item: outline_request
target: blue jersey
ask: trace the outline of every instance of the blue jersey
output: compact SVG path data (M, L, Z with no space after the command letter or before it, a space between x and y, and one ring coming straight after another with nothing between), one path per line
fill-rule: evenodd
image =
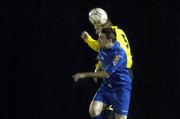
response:
M121 47L120 45L116 40L114 44L110 49L102 48L99 51L98 59L100 60L101 64L101 68L105 71L110 75L108 78L104 79L103 85L108 86L112 86L113 89L115 89L123 87L130 89L131 89L131 85L132 81L130 77L130 75L127 66L127 57L125 52Z
M93 99L93 101L99 101L104 103L107 105L112 105L114 111L119 114L124 115L128 115L129 106L130 102L131 89L131 85L132 81L130 77L129 71L127 67L127 57L125 51L123 50L118 42L115 42L113 46L110 49L100 48L98 58L100 61L102 70L106 71L109 75L110 76L106 78L99 89L96 93Z

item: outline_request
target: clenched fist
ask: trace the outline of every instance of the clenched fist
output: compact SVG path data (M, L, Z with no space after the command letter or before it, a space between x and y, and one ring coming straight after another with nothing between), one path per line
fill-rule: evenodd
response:
M81 38L85 41L88 37L89 36L88 32L84 31L83 31L81 35Z
M79 79L83 78L87 78L86 77L85 73L78 73L72 76L72 77L76 83L77 81L78 83Z

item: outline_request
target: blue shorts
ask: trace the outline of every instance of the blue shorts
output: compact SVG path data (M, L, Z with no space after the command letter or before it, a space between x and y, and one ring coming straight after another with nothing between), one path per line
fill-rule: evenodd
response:
M128 115L128 114L130 99L131 90L129 89L128 89L121 87L120 89L116 89L114 90L111 88L109 88L104 85L102 85L98 90L95 95L93 99L93 101L99 101L104 103L108 105L112 105L113 109L117 114L124 115Z

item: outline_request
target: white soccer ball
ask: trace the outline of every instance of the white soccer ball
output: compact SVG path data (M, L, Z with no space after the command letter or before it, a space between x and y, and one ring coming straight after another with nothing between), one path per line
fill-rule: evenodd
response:
M106 11L101 8L96 8L92 9L89 13L89 18L90 22L94 25L102 25L106 23L108 19L108 15L107 15Z

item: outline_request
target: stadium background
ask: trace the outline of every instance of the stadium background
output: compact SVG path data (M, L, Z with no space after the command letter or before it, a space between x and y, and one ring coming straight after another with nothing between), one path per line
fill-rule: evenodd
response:
M2 110L1 119L13 119L17 118L28 119L90 119L88 112L88 107L91 99L97 87L92 80L85 80L75 84L71 78L74 73L82 71L93 71L96 60L96 53L89 48L80 38L81 32L86 29L92 36L94 32L93 26L88 22L88 13L90 9L97 6L105 9L109 15L114 24L120 26L126 33L129 39L134 59L134 79L131 106L130 105L129 119L179 119L180 105L180 80L179 66L180 56L180 42L179 37L180 31L179 6L175 0L167 1L159 1L155 0L149 1L135 1L125 0L119 1L97 0L86 1L68 0L41 0L39 1L1 1L1 37L0 41L1 53L1 81L0 85L1 89L1 104L0 109Z

